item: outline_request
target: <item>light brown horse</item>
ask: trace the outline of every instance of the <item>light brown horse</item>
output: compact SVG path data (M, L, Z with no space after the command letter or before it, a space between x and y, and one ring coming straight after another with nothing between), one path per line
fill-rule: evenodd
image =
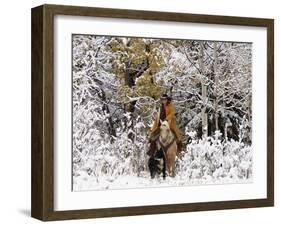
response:
M160 126L160 135L157 144L158 144L158 148L162 148L164 150L166 161L166 168L168 171L169 176L175 177L175 162L177 153L177 149L176 138L174 134L171 130L167 121L160 121L161 125Z

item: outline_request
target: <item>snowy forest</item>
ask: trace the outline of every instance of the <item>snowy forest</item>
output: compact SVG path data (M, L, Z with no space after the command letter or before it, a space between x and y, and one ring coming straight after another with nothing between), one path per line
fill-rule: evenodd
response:
M73 191L172 186L180 186L233 183L248 183L252 181L252 165L251 128L252 114L251 110L252 88L252 44L235 42L163 39L85 35L74 35L72 37L72 55L73 135L72 166ZM176 159L176 175L165 180L161 176L151 180L147 164L149 157L146 153L149 146L149 132L161 104L159 99L162 94L168 94L171 98L176 110L176 121L183 135L184 149Z

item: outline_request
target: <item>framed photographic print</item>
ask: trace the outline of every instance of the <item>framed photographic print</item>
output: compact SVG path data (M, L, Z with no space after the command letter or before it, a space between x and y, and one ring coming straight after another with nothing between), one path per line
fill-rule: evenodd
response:
M45 221L56 220L106 217L241 208L274 206L274 19L251 18L115 9L52 5L43 5L32 9L32 216Z

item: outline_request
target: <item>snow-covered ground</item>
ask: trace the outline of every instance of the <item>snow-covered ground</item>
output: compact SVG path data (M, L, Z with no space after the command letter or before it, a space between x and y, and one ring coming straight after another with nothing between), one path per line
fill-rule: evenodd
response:
M245 179L222 178L218 180L214 178L194 179L188 180L184 180L178 175L173 178L167 177L164 181L161 176L157 177L159 178L151 179L148 171L139 176L131 176L127 175L116 179L111 178L106 178L106 177L98 179L90 177L86 174L78 176L75 180L73 191L78 191L98 190L115 189L120 189L143 188L164 187L173 186L189 186L202 185L221 184L252 183L252 178Z
M247 183L252 183L252 148L236 141L232 140L223 144L219 139L209 137L204 140L193 139L187 147L186 151L180 159L177 159L176 168L176 177L168 177L164 180L160 174L156 179L151 179L147 166L144 166L142 171L138 172L129 171L132 158L128 157L125 161L120 161L114 157L110 158L106 157L91 155L82 167L78 169L73 179L73 190L77 191L115 189L142 188L149 187L184 186L203 185L220 184ZM102 170L105 166L112 171L106 171ZM144 163L148 160L148 156L144 156ZM100 170L100 172L93 172L96 170ZM93 160L97 157L98 161Z

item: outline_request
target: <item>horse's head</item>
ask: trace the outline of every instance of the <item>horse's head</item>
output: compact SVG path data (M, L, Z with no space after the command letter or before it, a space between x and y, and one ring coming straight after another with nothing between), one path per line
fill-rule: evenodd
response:
M168 135L170 132L170 128L169 124L166 120L164 121L160 121L161 125L160 126L160 134L163 138L168 136Z
M160 120L160 130L161 128L164 129L165 128L170 129L168 121L164 120L165 121Z

